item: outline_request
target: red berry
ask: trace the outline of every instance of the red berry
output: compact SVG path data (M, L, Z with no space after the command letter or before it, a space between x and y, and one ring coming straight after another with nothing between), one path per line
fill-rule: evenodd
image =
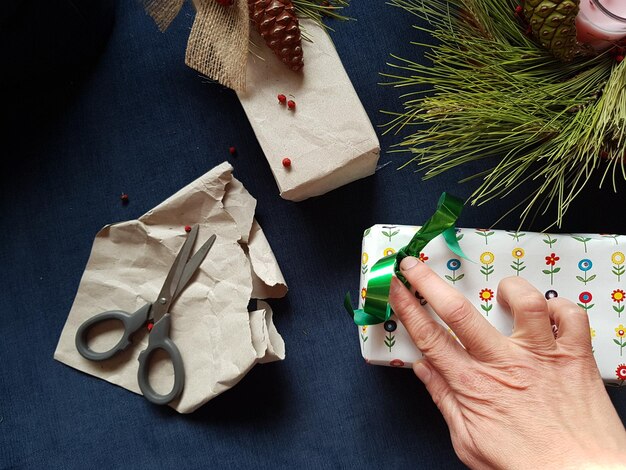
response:
M515 9L515 13L517 14L521 14L523 10L522 6L518 5Z
M616 62L620 63L621 62L624 60L624 56L622 55L617 55L615 58Z
M236 148L233 146L232 145L229 149L229 153L232 155L235 155L236 151Z
M282 159L282 165L287 168L289 168L291 166L291 162L290 158L286 157Z
M126 193L122 193L120 197L121 201L124 203L128 202L129 198L129 197Z
M296 105L295 101L291 100L290 99L287 103L288 108L293 110L294 108L295 110Z
M287 99L285 95L283 94L279 94L278 93L277 98L279 102L279 103L283 104L285 103Z
M189 233L191 230L192 229L191 226L187 225L186 225L184 229L185 229L185 232Z

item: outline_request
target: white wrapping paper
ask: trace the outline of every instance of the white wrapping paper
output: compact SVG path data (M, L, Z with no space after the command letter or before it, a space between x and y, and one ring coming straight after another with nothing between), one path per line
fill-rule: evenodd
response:
M54 356L58 361L139 394L137 381L138 355L147 345L147 331L143 330L133 336L131 346L107 361L95 362L83 358L75 349L75 332L82 322L99 312L118 309L131 312L154 300L186 235L184 226L198 224L200 228L194 251L214 232L217 236L216 242L190 283L171 306L172 324L170 336L180 350L185 368L185 385L182 394L169 405L181 413L189 413L234 385L257 363L285 359L284 342L272 322L272 310L266 302L258 302L256 310L248 312L249 300L285 296L287 288L270 246L254 216L256 201L232 175L232 167L224 162L187 186L136 220L106 226L96 236L88 262ZM161 361L153 364L150 376L154 389L168 391L173 383L171 362ZM121 334L110 326L108 331L105 326L89 343L93 350L107 350Z
M623 384L626 379L626 258L626 236L590 234L552 234L476 229L457 229L459 244L470 261L462 259L450 251L441 235L429 242L422 254L425 263L469 299L480 312L502 333L509 335L512 329L512 317L497 302L497 287L500 280L505 277L518 275L526 278L547 297L561 296L577 303L588 313L594 354L605 383ZM411 368L413 362L422 356L401 323L393 316L390 323L358 327L362 356L371 364ZM365 294L371 267L381 258L407 245L419 227L415 226L374 225L364 232L361 259L361 293L359 308L363 307Z

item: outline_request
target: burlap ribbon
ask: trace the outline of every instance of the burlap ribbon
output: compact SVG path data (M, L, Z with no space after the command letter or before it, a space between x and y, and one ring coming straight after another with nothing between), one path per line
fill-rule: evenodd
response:
M188 41L185 60L186 65L227 87L240 91L245 90L247 60L249 36L249 16L247 0L235 0L232 6L226 7L219 4L214 0L191 0L196 12L194 21ZM143 0L146 11L154 20L161 31L165 31L182 8L184 0Z

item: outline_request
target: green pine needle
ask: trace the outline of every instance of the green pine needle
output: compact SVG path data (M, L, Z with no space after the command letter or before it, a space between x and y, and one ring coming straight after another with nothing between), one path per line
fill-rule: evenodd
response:
M333 29L323 22L325 18L330 18L338 20L349 20L350 18L341 14L341 10L349 5L349 0L334 0L325 2L318 0L292 0L296 13L299 17L311 19L316 23L326 29L331 30Z
M521 213L522 223L531 212L545 212L552 207L556 208L556 225L560 226L570 204L583 190L594 171L603 171L602 184L610 180L615 191L618 178L625 179L626 117L626 60L618 64L609 52L590 58L581 58L568 63L560 62L526 35L524 26L514 13L517 0L390 0L390 4L402 8L426 21L428 26L420 28L433 36L436 45L417 44L427 49L425 56L433 65L426 65L392 55L395 62L387 64L398 72L382 74L387 80L384 84L408 89L402 97L404 110L400 113L385 112L390 116L384 132L404 135L393 151L411 152L412 158L400 168L416 163L417 171L424 171L424 178L431 178L459 165L484 158L496 158L498 162L492 169L469 178L482 178L482 182L469 199L474 206L522 190L529 181L539 182L538 188L523 201L526 206Z

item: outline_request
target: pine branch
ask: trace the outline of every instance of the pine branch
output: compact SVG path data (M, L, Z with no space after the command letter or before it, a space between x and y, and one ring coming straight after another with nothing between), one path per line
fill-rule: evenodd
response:
M402 8L426 21L428 26L420 28L433 35L436 44L427 46L426 58L433 63L428 65L397 57L389 65L394 72L382 74L387 80L384 84L409 89L402 97L404 109L402 113L387 113L391 118L384 128L384 132L404 135L393 151L410 153L412 157L401 168L415 164L426 178L431 178L459 165L485 158L498 160L493 168L479 175L482 182L469 201L478 205L497 197L505 197L532 180L539 184L536 192L530 195L521 214L522 221L532 213L557 206L557 226L572 202L583 190L593 173L604 166L602 181L610 179L615 190L617 178L626 179L624 164L626 137L626 60L618 65L609 52L593 57L579 58L567 63L560 62L525 34L525 25L515 13L516 0L390 0L389 4Z

